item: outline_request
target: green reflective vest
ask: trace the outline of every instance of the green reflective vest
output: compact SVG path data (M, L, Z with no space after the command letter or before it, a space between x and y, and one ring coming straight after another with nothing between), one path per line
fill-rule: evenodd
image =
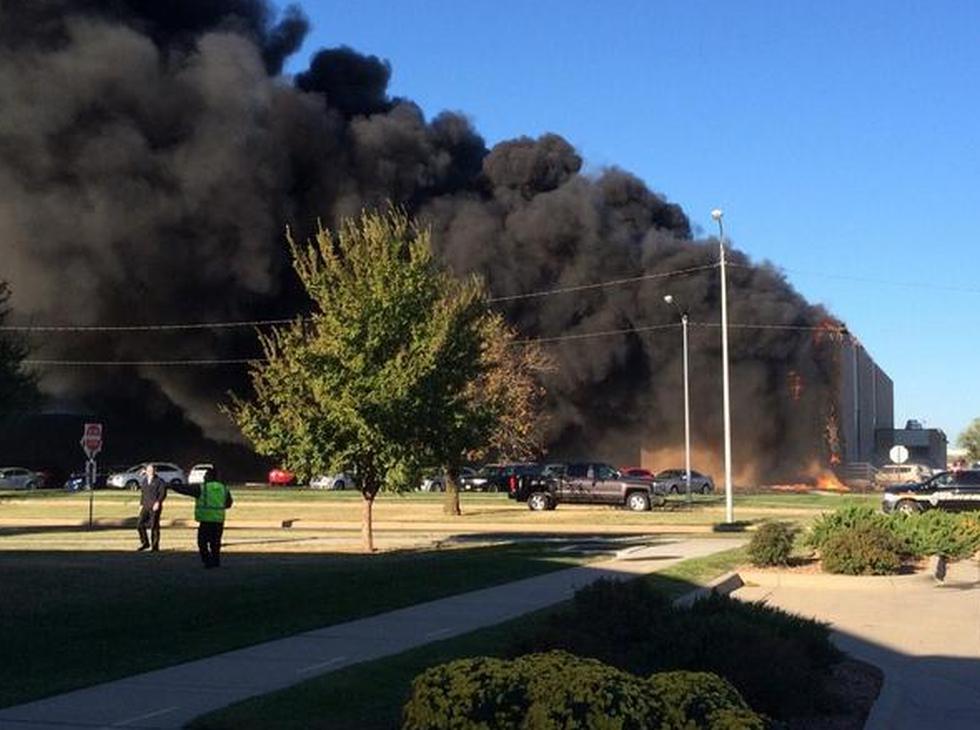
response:
M200 495L196 498L195 509L195 519L200 522L216 522L223 523L225 518L225 505L227 493L227 488L223 483L214 481L202 484Z

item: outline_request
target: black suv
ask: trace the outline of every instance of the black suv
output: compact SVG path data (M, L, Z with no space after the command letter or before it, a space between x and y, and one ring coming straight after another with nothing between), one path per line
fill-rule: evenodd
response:
M461 490L469 491L504 492L510 491L511 485L516 483L518 477L538 474L542 468L537 464L519 463L511 464L489 464L484 466L471 475L461 476L460 481Z
M916 513L932 508L954 511L980 510L980 470L944 471L921 483L901 485L887 488L883 495L882 510L886 512Z

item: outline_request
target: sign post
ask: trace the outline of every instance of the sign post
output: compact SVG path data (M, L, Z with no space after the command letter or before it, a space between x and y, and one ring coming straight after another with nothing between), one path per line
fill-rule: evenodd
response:
M86 477L86 487L89 492L89 529L93 529L94 486L97 473L96 455L101 451L103 443L103 425L99 423L85 423L83 431L83 435L80 443L87 457L87 462L85 471Z

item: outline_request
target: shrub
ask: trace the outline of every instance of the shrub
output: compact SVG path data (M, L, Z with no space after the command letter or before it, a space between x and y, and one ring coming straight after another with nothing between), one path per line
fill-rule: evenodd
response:
M896 573L901 564L901 556L905 549L901 541L889 527L876 524L866 524L838 530L832 533L821 548L821 557L824 569L832 573L855 575L879 575Z
M824 699L824 682L825 672L811 662L806 645L794 638L774 634L767 625L734 612L719 612L714 614L700 615L687 612L670 626L670 631L657 646L648 647L654 654L659 669L686 669L712 672L730 681L750 705L756 710L778 718L787 718L814 713Z
M806 654L808 664L813 668L826 669L842 660L844 654L830 641L830 630L828 624L799 616L762 602L748 602L734 599L724 595L712 594L695 602L690 610L693 617L722 614L736 616L748 623L762 627L769 633L800 644Z
M413 681L411 695L403 710L403 730L452 728L456 730L488 730L502 726L530 730L640 730L644 728L682 729L696 727L720 730L738 727L763 728L763 722L728 683L714 675L689 673L641 678L600 663L561 652L528 655L512 660L484 658L458 660L427 670Z
M893 530L902 540L911 554L919 556L934 555L941 555L954 560L966 558L980 550L980 516L976 513L963 513L957 514L936 510L930 510L924 513L913 515L894 515L891 519L890 524Z
M788 566L793 549L795 536L798 530L792 525L785 522L767 522L759 527L751 539L748 548L749 557L753 565L760 566Z
M662 671L685 670L714 672L731 682L753 708L778 718L813 712L823 699L823 680L830 665L839 660L839 653L830 642L827 626L759 604L747 604L722 596L712 596L696 602L690 609L677 609L641 581L626 583L612 583L581 590L569 608L558 613L542 630L519 646L521 653L560 649L599 660L624 671L643 676ZM610 607L607 616L600 610L603 605Z
M811 525L805 539L806 544L822 553L826 543L832 536L843 530L853 528L874 527L891 528L889 517L876 511L871 507L854 505L839 509L832 513L823 514L816 518Z
M670 728L703 727L721 730L739 728L743 730L763 730L765 726L763 719L747 708L745 701L731 684L716 675L705 672L676 671L652 674L649 681L655 693L664 705L665 725Z

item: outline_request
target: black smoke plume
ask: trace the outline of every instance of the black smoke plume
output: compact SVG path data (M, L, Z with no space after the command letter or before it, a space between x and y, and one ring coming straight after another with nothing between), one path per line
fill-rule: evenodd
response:
M454 271L482 273L496 297L680 269L708 267L684 276L506 303L503 309L529 338L668 325L678 317L661 299L669 291L697 323L717 324L719 297L716 244L695 238L684 212L619 168L586 177L575 149L557 134L502 142L489 150L464 115L445 112L428 121L416 104L388 95L389 63L344 47L321 50L292 82L277 75L307 34L308 22L295 5L280 13L263 0L0 0L0 280L9 279L19 320L46 323L112 324L220 321L292 315L303 305L281 244L285 223L305 231L317 217L328 223L391 199L431 222L439 251ZM548 382L551 453L628 460L682 444L680 331L668 329L550 344L559 366ZM832 386L832 355L806 331L738 330L731 341L738 455L760 473L783 467L793 470L822 457L825 405ZM48 394L153 421L181 412L213 438L235 439L234 429L215 409L229 387L243 386L241 371L136 366L126 370L48 369L42 383ZM255 354L254 334L234 330L53 335L35 342L38 356L66 359L152 360L248 357ZM729 291L732 322L813 326L827 315L803 300L772 267L754 265L735 251ZM720 440L720 347L717 327L692 328L694 439L706 462Z

